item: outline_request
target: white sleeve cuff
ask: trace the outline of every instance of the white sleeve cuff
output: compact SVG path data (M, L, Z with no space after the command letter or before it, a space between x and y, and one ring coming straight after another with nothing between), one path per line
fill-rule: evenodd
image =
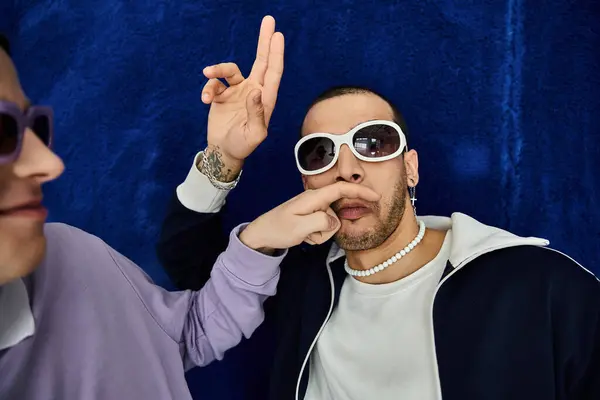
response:
M219 212L224 205L228 194L235 186L234 182L222 185L231 188L223 190L215 188L210 181L197 167L197 161L202 152L196 155L192 166L185 181L178 186L176 190L178 199L184 207L196 212L203 213L214 213Z

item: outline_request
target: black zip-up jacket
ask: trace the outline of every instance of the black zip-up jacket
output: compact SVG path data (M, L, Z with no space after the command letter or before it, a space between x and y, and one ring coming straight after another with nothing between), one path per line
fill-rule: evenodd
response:
M444 229L452 227L453 237L451 255L436 292L432 314L432 340L437 359L438 394L446 400L480 399L485 400L600 400L600 284L595 276L564 254L545 248L547 241L534 238L521 238L504 231L484 225L463 214L454 214L452 218L424 217L428 226ZM346 274L343 267L343 258L329 242L322 246L292 248L282 263L278 294L265 303L266 318L274 324L276 337L269 392L271 400L303 399L308 383L309 358L323 326L335 310ZM175 196L170 206L157 248L159 259L174 282L180 289L197 289L203 286L218 255L227 247L227 237L222 228L221 213L199 213L186 209Z

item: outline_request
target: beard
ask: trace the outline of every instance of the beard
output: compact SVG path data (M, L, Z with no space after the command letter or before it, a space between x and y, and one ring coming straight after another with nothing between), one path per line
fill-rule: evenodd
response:
M404 176L395 184L393 194L391 199L382 204L378 203L372 207L372 212L376 219L376 223L362 232L355 232L355 233L339 231L335 234L334 238L339 247L346 251L359 251L366 250L378 247L386 241L398 227L404 215L406 204L406 180Z

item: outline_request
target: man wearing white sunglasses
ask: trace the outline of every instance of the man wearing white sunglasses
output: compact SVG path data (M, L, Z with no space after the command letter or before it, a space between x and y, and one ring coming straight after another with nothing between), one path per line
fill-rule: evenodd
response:
M275 249L291 249L282 264L278 295L265 304L266 320L275 323L276 341L268 397L273 400L300 399L320 400L453 399L600 399L600 284L596 277L565 255L546 247L547 240L519 237L456 212L450 217L419 217L414 206L415 188L419 181L417 152L407 148L405 124L399 111L389 101L367 88L341 87L326 91L311 104L302 127L302 137L295 147L296 162L307 191L254 220L240 235L240 240L250 247L270 255ZM249 78L244 78L235 64L221 64L204 70L209 80L203 91L203 101L210 105L207 150L199 153L185 182L180 185L166 220L158 248L159 257L176 284L183 288L202 287L217 254L225 245L220 218L227 194L239 181L243 160L265 139L283 67L283 36L275 32L274 19L266 17L261 28L256 61ZM320 195L324 189L341 186L367 187L380 196L366 199L366 192L331 202L329 206L309 210L300 206L299 198ZM304 241L315 246L297 246ZM227 79L228 87L217 79Z

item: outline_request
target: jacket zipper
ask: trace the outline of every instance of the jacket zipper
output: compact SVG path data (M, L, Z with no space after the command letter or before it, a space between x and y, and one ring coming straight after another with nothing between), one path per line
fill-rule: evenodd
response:
M335 290L333 277L331 269L327 262L327 270L330 283L331 295L330 306L327 315L309 348L302 365L300 373L297 380L296 392L295 399L299 400L299 392L300 384L302 379L303 373L308 362L313 349L315 345L330 317L332 312L335 299Z

